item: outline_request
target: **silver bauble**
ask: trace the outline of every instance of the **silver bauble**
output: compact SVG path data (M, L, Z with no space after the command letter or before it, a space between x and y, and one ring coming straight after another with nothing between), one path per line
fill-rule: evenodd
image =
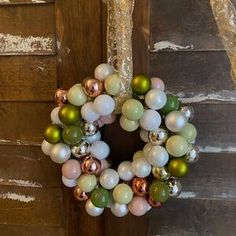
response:
M165 181L169 179L171 175L167 170L165 167L153 167L152 169L152 173L155 179L163 181Z
M71 155L71 151L69 145L62 143L58 143L54 145L53 146L51 150L50 155L50 156L53 162L54 161L56 163L61 164L65 162L69 159Z
M194 117L194 110L192 106L189 105L187 106L188 105L181 107L180 111L184 114L188 121L191 121Z
M169 189L169 193L171 197L178 197L180 195L182 188L182 186L179 180L173 177L171 177L167 182Z
M159 130L153 131L148 132L148 138L151 143L155 145L161 145L166 142L166 141L168 138L168 133L165 129L161 128L157 129Z
M85 121L84 121L81 126L82 130L84 134L84 135L89 136L94 135L99 129L99 125L97 121L93 122L94 123L89 123Z
M71 151L73 156L77 158L81 158L87 156L90 152L90 146L89 142L86 142L88 141L82 139L79 143L71 147Z
M111 207L111 212L117 217L123 217L127 215L128 213L128 209L127 205L123 204L120 204L116 202L114 203L112 203L110 209Z
M169 113L168 114L165 119L165 124L168 129L173 132L178 132L182 131L182 130L185 126L187 122L187 118L185 117L184 113L183 113L179 111L173 111Z
M199 157L199 148L195 145L189 145L188 151L186 155L185 154L185 159L187 163L194 163L198 161Z

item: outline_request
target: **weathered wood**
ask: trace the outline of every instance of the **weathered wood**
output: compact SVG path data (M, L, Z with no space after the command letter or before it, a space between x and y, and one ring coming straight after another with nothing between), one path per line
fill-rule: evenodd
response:
M61 214L62 210L62 196L61 189L57 188L31 188L23 187L5 186L1 186L0 195L0 210L1 208L0 217L0 224L7 224L30 225L41 225L60 226L62 222L62 218Z
M150 60L150 75L154 76L158 76L164 80L167 89L172 92L178 93L188 99L185 101L194 102L202 101L209 102L213 100L231 102L236 102L236 94L233 82L231 79L231 71L229 61L225 52L174 52L176 53L168 52L160 52L162 53L152 54Z
M163 206L160 210L153 209L149 214L149 218L148 235L183 236L210 236L208 235L220 236L224 235L231 236L235 236L236 224L236 214L235 209L236 205L236 201L232 201L204 200L190 200L185 199L183 200L174 200L170 201Z
M53 0L0 0L0 5L11 5L26 4L40 4L51 3L55 1Z
M29 56L11 56L7 57L0 57L0 85L1 89L0 96L0 101L53 101L53 95L57 87L56 68L56 57L52 56L37 56L33 57Z
M185 48L180 48L188 46L187 50L223 50L224 48L219 37L219 33L217 27L210 5L210 1L200 0L195 0L191 1L185 0L151 0L151 13L150 17L151 23L151 36L150 49L153 50L155 42L160 44L159 47L163 46L163 49L172 51L175 50L174 46L168 48L169 43L176 44L178 50L185 50ZM159 43L164 41L167 41L167 44Z
M58 0L56 3L56 23L58 43L58 80L61 87L69 88L71 86L81 81L88 76L93 75L95 67L102 61L101 34L101 0L93 0L81 1L77 0L69 1Z
M54 8L54 4L40 4L35 6L33 5L18 5L14 7L8 6L0 7L0 23L1 21L0 30L0 55L19 55L23 54L38 55L42 55L46 54L52 55L56 53L55 30Z

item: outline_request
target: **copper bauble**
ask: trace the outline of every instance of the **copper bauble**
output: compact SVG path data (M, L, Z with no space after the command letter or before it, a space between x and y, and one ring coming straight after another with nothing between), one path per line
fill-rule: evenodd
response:
M77 186L74 188L73 194L74 192L74 196L77 201L85 201L89 198L88 194L84 192Z
M82 171L86 174L95 174L95 175L99 173L101 169L101 165L100 161L96 159L91 156L87 156L89 157L85 157L81 165L81 167Z
M150 197L152 196L148 196L147 198L147 202L150 203L148 204L154 208L161 208L161 203L156 201L152 198Z
M132 181L132 188L133 192L138 196L142 196L141 197L146 195L148 192L148 183L146 179L142 178L135 177Z
M103 93L104 91L104 86L103 82L98 80L98 79L91 77L84 79L82 83L83 88L86 94L91 97L96 97Z
M56 90L55 95L55 101L58 106L60 106L64 105L67 101L67 90L64 90L60 88Z

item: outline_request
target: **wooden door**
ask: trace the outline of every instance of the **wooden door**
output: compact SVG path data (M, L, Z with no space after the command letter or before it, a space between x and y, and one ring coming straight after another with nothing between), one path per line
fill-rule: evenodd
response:
M183 180L183 198L169 201L161 210L153 210L143 217L138 218L130 215L123 219L117 219L107 210L103 216L94 219L86 215L82 205L74 201L70 190L63 188L60 179L60 168L41 153L42 130L49 121L50 110L54 107L53 94L57 87L68 88L92 73L96 65L105 60L105 33L106 5L99 0L0 0L0 151L0 236L47 235L90 235L100 236L107 235L168 235L235 235L236 225L235 197L236 193L235 155L236 129L235 117L236 113L235 105L236 97L233 83L231 78L229 61L219 38L217 28L208 1L202 0L137 0L135 5L133 46L135 73L146 72L151 75L157 75L164 79L168 89L176 93L181 92L187 102L192 102L196 112L195 122L199 131L198 143L202 150L202 158L196 165L192 166L190 175ZM136 134L126 135L115 125L103 131L107 141L116 134L117 140L109 141L114 151L113 159L116 163L131 157L132 152L136 150L140 144ZM168 41L170 48L154 52L162 41ZM193 45L173 52L173 44L184 46ZM124 136L128 141L125 147L120 141Z

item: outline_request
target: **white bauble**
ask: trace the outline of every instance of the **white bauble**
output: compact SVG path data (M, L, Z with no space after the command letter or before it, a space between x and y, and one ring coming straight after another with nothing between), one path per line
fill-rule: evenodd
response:
M101 185L106 189L113 189L119 182L119 176L118 172L113 169L109 169L109 168L102 171L102 172L99 179Z
M58 143L54 145L53 146L51 150L50 156L53 162L54 161L56 163L61 164L65 162L70 158L71 154L71 150L69 146L69 145L62 143Z
M147 158L150 164L154 166L155 167L162 167L166 165L169 159L169 155L165 148L161 146L154 146L148 151L147 155Z
M52 123L62 126L63 126L63 124L59 118L59 110L62 108L60 107L55 107L51 112L50 116Z
M86 211L89 215L94 217L99 216L103 213L104 209L105 208L99 208L93 205L90 199L89 198L86 202L85 207Z
M148 107L154 110L158 110L162 108L166 103L167 99L166 94L162 91L158 89L151 89L145 96L145 102Z
M115 103L114 99L110 96L105 94L102 94L95 98L93 106L94 107L94 111L98 113L103 116L105 116L109 115L114 111L115 107Z
M45 140L44 139L41 145L42 152L46 155L50 156L52 147L55 145L48 142Z
M187 122L187 120L183 112L177 111L172 111L166 116L165 121L166 126L170 131L174 132L178 132L182 131L182 130L185 126Z
M91 123L99 119L100 116L101 115L94 111L93 103L91 102L87 102L89 103L86 103L82 106L81 111L81 115L84 120L90 123Z
M130 181L134 176L133 171L132 173L131 164L133 164L129 161L124 161L120 163L117 170L119 175L122 180L126 181Z
M135 176L142 178L146 177L150 174L151 170L151 166L148 161L144 158L138 158L140 159L133 160L132 165L132 172L133 172Z
M110 75L114 72L114 68L111 65L107 64L103 63L105 64L101 64L96 67L94 74L95 78L99 79L100 81L104 81L108 75Z
M142 118L140 120L140 126L144 129L150 131L154 131L158 129L161 123L161 118L160 114L156 111L150 109L145 111L144 112Z
M94 142L91 146L90 151L91 155L99 160L100 160L104 159L108 157L110 153L110 149L108 145L108 144L103 141L98 141Z
M71 188L75 187L77 184L77 179L69 179L62 175L62 181L65 186Z
M148 131L144 129L140 129L140 137L142 140L143 141L147 143L149 142L148 135Z
M153 144L149 142L149 143L146 144L143 149L144 154L146 155L149 151L154 145L155 144Z
M112 213L117 217L123 217L127 215L129 211L128 208L129 207L125 204L120 204L116 202L112 204L111 204L110 208Z

